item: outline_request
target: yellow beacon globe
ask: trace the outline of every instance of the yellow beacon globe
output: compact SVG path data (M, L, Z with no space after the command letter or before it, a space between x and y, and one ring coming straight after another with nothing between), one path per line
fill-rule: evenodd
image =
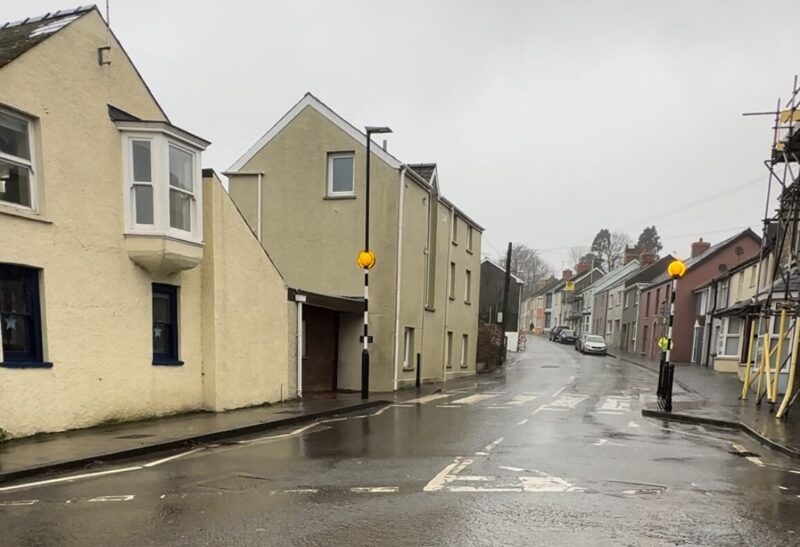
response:
M669 265L667 270L670 277L675 278L679 278L683 276L686 272L686 266L684 262L680 260L673 260Z
M374 266L376 262L376 258L373 252L368 250L364 250L359 253L357 261L359 267L363 269L370 269Z

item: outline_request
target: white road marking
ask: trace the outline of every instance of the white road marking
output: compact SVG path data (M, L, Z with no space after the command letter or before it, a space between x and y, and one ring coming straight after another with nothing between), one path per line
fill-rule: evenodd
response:
M601 446L607 443L609 441L606 439L600 439L594 443L592 444L595 446Z
M800 474L800 470L789 470L790 473L796 474Z
M524 425L528 422L529 418L524 418L524 419L517 423L517 425Z
M457 405L445 404L443 405L436 405L437 408L461 408L461 407Z
M441 490L447 481L447 477L462 463L463 457L456 457L452 463L448 465L427 483L423 490L427 492Z
M0 507L5 506L30 506L36 504L40 500L13 500L11 501L0 501Z
M553 408L557 408L562 407L567 408L571 410L577 407L581 403L589 397L586 395L568 394L560 397L556 400L550 403L549 403L548 407Z
M481 456L486 456L490 454L487 452L479 451L474 453L476 454L474 455Z
M398 491L400 487L392 486L380 486L378 487L356 487L350 488L350 491L356 493L394 493Z
M746 459L752 463L760 467L764 467L765 465L763 461L759 458L754 456L750 456L746 458Z
M484 450L488 452L492 450L498 446L498 445L504 441L504 438L500 438L485 446Z
M538 395L521 395L515 396L512 400L507 403L508 405L519 406L526 404L538 398Z
M640 427L639 424L632 420L628 422L628 427L633 428L638 428Z
M499 466L500 469L502 469L514 472L521 472L525 470L521 468L512 467L508 466Z
M788 490L788 488L784 486L778 486L778 488L785 491L786 490Z
M489 476L457 476L452 478L455 480L464 481L479 482L484 482L491 481L495 479L495 477Z
M397 408L413 408L417 406L418 405L412 404L400 404L396 403L390 406Z
M605 398L601 406L600 405L600 410L607 411L618 411L625 412L630 411L630 400L626 397L616 397L610 396Z
M541 411L563 412L567 412L571 410L572 409L566 408L559 408L547 407L541 407Z
M314 493L318 493L320 489L310 488L299 488L297 489L274 490L269 493L274 494L297 494Z
M90 499L89 502L108 502L129 501L133 500L135 496L133 495L109 495L107 496L101 496Z
M491 409L508 409L512 408L510 406L494 405L488 405L484 408Z
M287 433L269 436L261 437L254 439L242 440L236 442L239 444L250 444L257 443L290 437L300 434L307 430L322 424L325 422L314 422L302 427ZM357 416L356 418L369 417L367 416Z
M564 386L562 387L554 393L552 395L554 398L559 396L566 388L566 386Z
M541 477L528 476L518 477L523 484L523 490L526 492L565 492L582 491L582 488L576 487L564 479L543 473Z
M508 487L483 487L461 486L450 486L447 491L454 492L522 492L522 488Z
M456 400L451 402L454 404L463 404L470 405L486 400L496 397L496 396L500 394L477 394Z
M732 443L732 447L738 452L742 453L748 451L741 445L736 443Z
M596 412L598 413L596 414L611 415L622 415L625 413L621 412L611 411L605 411L601 410Z
M569 377L568 382L572 382L576 377L576 375L575 377L574 375Z
M142 466L145 468L155 467L155 466L187 456L191 454L199 452L205 449L204 447L201 447L168 457L145 464Z
M425 404L439 399L451 397L453 394L445 393L435 393L429 395L406 401L406 403L411 404Z
M81 479L96 477L133 471L142 469L141 465L127 468L114 469L105 471L77 475L27 483L12 486L0 487L0 492L4 492L45 485L65 482L69 482Z

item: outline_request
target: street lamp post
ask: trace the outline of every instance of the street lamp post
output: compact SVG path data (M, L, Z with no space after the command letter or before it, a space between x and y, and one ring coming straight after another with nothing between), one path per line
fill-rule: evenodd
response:
M361 399L367 399L369 390L369 369L370 365L369 344L371 340L369 335L368 316L369 270L375 265L375 254L370 250L369 243L370 193L370 177L371 135L376 134L392 133L391 129L387 127L366 126L366 168L365 191L365 224L364 249L359 253L358 262L364 273L364 300L363 333L359 340L363 343L362 356L361 379Z
M672 396L674 376L674 363L672 363L671 354L673 346L673 327L677 286L678 279L682 277L686 272L687 268L684 262L677 260L673 260L668 266L668 274L671 279L671 286L669 308L669 314L667 335L659 340L658 344L662 352L659 375L659 388L657 394L658 398L663 402L664 411L668 412L672 412Z

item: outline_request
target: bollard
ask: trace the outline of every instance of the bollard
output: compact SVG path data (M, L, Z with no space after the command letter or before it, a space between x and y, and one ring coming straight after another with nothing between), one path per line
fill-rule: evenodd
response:
M415 384L418 389L421 385L421 353L417 353L416 356L416 377Z

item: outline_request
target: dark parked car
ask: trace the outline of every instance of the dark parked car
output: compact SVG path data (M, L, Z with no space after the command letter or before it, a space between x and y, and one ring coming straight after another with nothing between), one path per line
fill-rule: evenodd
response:
M556 326L550 330L549 336L549 340L554 341L558 341L560 332L568 327L564 326Z
M569 329L561 330L558 336L558 341L563 344L574 344L576 340L576 335L574 331Z

